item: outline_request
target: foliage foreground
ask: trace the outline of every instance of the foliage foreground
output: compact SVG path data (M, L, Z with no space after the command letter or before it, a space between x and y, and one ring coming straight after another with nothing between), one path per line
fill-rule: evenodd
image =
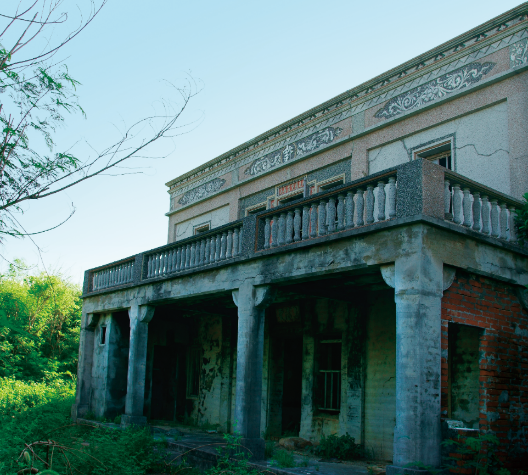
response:
M72 424L70 418L70 409L73 402L74 384L64 384L47 385L43 383L25 383L11 379L1 378L0 386L0 475L15 474L25 469L25 473L35 473L50 469L61 474L71 474L75 473L89 475L118 474L141 475L155 470L162 458L155 449L156 444L148 428L120 430L113 430L81 424Z

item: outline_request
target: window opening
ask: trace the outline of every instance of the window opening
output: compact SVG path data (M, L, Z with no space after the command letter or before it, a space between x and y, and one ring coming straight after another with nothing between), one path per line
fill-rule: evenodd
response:
M340 179L319 185L319 191L324 191L332 189L337 187L343 184L344 182L344 178L340 178Z
M189 355L187 373L187 398L197 398L199 395L200 380L201 360L201 349L198 347L194 347L189 350Z
M415 153L415 158L423 158L431 161L452 171L452 157L451 142L449 142L434 146L421 151Z
M264 204L259 206L251 208L246 210L246 215L252 215L262 211L265 211L266 209L266 205Z
M210 230L210 225L208 222L207 224L199 225L194 229L194 235L197 235L206 232Z
M292 196L288 196L287 198L280 199L278 204L281 205L283 205L290 202L304 198L303 197L303 193L301 192L302 193L298 193Z
M318 386L320 391L319 410L325 411L340 412L341 376L341 340L322 340L320 346L319 377L319 382Z
M105 345L106 341L106 336L107 328L106 326L102 326L101 328L100 337L100 343L101 345Z

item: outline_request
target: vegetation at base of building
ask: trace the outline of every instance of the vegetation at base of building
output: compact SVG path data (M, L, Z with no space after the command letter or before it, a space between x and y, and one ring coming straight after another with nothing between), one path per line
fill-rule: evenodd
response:
M22 403L19 411L0 415L0 475L13 475L21 470L35 468L42 474L46 468L62 474L103 475L143 475L147 473L176 473L182 469L170 466L163 461L163 443L155 441L148 428L132 428L124 430L114 430L83 424L73 424L70 419L71 406L74 400L70 393L57 394L45 403L29 408Z
M217 465L206 471L204 475L223 475L227 473L231 475L258 475L260 472L249 464L249 460L251 457L251 453L241 445L241 436L237 434L232 435L227 433L223 435L225 444L217 448L218 458Z
M517 210L517 215L516 222L518 230L518 236L521 243L525 243L528 242L528 193L525 193L523 196L526 202L523 207Z
M493 434L479 433L477 437L470 437L444 440L441 444L449 448L450 452L449 459L452 463L446 466L451 469L454 466L467 469L473 469L474 473L481 475L510 475L510 471L504 467L503 463L497 456L497 451L501 441Z
M332 434L327 437L323 434L320 441L320 444L314 448L314 453L319 456L326 459L335 458L341 460L352 460L359 459L364 457L364 451L361 445L355 443L355 439L347 433L345 435L339 436Z
M271 462L271 466L277 466L283 468L292 468L296 466L296 462L292 453L286 450L278 450L274 451Z

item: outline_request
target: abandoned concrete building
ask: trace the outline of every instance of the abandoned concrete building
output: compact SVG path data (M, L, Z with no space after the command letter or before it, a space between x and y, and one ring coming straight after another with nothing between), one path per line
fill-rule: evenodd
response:
M501 440L501 453L510 459L525 456L528 448L528 247L518 242L514 220L528 186L528 4L524 4L412 60L334 98L167 183L170 198L168 244L85 272L77 397L71 413L77 419L91 411L101 418L122 415L122 424L144 424L151 420L172 420L239 432L256 458L264 456L264 437L292 433L316 442L324 434L350 434L375 458L387 461L389 473L401 473L401 467L417 462L436 467L441 464L442 425L453 419L468 430L492 431Z

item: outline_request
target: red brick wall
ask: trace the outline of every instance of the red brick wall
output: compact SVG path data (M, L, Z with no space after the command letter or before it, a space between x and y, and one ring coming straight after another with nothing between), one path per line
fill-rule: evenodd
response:
M442 414L447 416L448 396L448 366L446 357L448 345L448 323L452 322L476 326L484 330L480 343L480 430L492 430L501 442L501 455L510 460L525 457L528 450L528 312L522 308L511 286L494 280L457 271L457 276L451 287L445 291L442 301L442 348L443 352L442 365Z

